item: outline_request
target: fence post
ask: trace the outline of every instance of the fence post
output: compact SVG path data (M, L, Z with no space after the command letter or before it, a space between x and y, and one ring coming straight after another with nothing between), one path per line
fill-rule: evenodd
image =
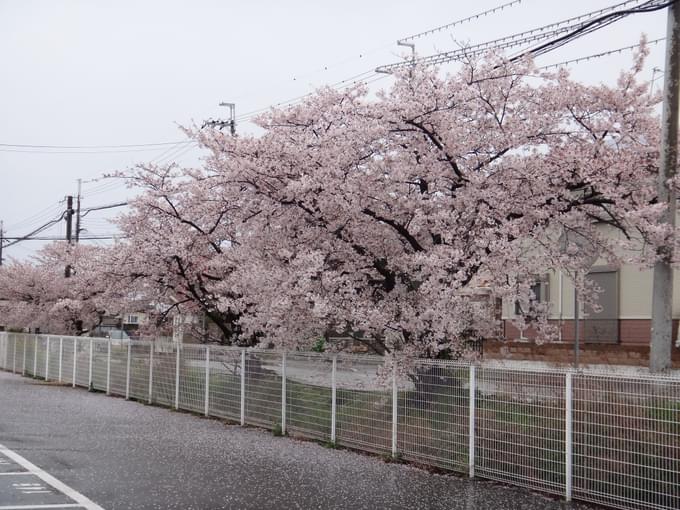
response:
M35 335L34 340L34 349L33 370L33 377L37 377L37 370L38 350L38 337L39 336Z
M127 401L130 396L130 380L131 374L130 376L131 366L131 341L128 341L127 348L126 376L126 390L125 397Z
M476 370L474 365L469 366L469 443L468 447L469 451L468 453L469 461L469 477L475 477L475 434L476 390Z
M206 352L205 375L205 392L204 411L205 417L209 416L209 403L210 381L210 351L209 346L206 346Z
M78 340L75 336L73 339L73 355L72 378L72 387L75 388L76 386L77 362L77 344Z
M106 395L110 395L110 384L111 362L111 339L108 339L107 346L107 361L106 384Z
M240 411L240 422L242 426L245 425L245 399L246 395L245 388L246 356L246 352L245 347L241 352L241 388Z
M180 371L180 343L176 341L176 360L175 383L175 400L174 407L177 411L179 408L179 393Z
M59 337L59 359L58 378L58 382L62 382L63 376L62 378L63 371L62 373L63 361L63 337Z
M281 432L284 436L286 433L286 354L285 350L282 354L281 367L282 365L282 376L281 399Z
M13 349L12 368L12 373L16 373L16 352L17 336L15 333L13 336L14 341L13 344Z
M571 501L572 497L572 483L573 479L572 475L573 463L573 401L572 373L567 372L565 383L565 497L566 501Z
M334 354L332 358L331 390L331 443L335 444L336 440L336 411L337 407L336 396L336 384L337 362L337 355Z
M152 400L153 390L153 375L154 355L153 357L154 351L154 345L155 345L153 341L151 341L150 344L149 370L149 374L148 397L148 403L152 405L153 398Z
M26 354L27 347L26 349L27 340L25 336L22 336L23 342L23 351L22 372L22 376L26 375Z
M88 388L89 390L93 389L93 344L94 340L90 337L89 350L89 357L88 380Z
M397 441L398 419L398 399L397 376L397 371L396 362L395 360L392 369L392 457L396 457L397 453Z
M45 381L48 381L49 377L49 365L50 345L50 336L46 337L46 346L45 367Z

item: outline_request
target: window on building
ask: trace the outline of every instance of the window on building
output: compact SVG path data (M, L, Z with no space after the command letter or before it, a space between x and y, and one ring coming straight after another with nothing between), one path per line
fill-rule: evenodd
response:
M128 315L127 316L127 324L137 324L139 323L139 319L137 315L130 314Z
M603 291L598 296L597 304L600 309L597 313L591 306L585 305L584 310L583 327L584 342L591 343L619 343L619 306L618 275L617 271L605 268L599 269L595 268L586 277L592 281Z
M529 305L529 309L524 311L519 301L515 302L515 315L524 316L530 320L535 316L534 304L549 302L549 281L546 275L531 286L533 297Z

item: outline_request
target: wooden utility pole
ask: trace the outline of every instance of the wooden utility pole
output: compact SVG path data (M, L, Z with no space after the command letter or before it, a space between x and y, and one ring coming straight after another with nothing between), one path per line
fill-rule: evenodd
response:
M674 233L657 250L658 259L654 266L650 358L650 372L658 372L670 368L672 347L672 319L673 273L672 265L676 208L676 199L673 180L675 176L678 157L678 126L680 99L680 1L675 1L668 7L664 87L658 184L658 202L667 207L660 220L661 224L669 226Z

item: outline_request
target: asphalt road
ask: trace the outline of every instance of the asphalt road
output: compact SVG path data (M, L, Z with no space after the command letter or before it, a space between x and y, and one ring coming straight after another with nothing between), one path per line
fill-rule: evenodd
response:
M181 509L185 510L240 509L463 509L467 510L502 509L587 509L592 507L582 504L568 504L521 489L457 477L432 474L410 466L386 463L378 458L347 451L327 449L314 443L275 437L263 430L242 427L76 389L42 383L0 371L0 443L9 453L4 456L0 446L0 471L13 472L21 467L6 455L20 456L69 489L105 509ZM0 476L0 508L36 508L30 505L69 503L67 495L27 472L22 480L20 475Z

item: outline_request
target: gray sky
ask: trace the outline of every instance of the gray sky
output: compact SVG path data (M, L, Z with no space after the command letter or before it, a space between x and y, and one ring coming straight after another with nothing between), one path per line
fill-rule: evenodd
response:
M238 115L300 96L326 83L334 83L398 59L406 49L396 46L395 40L499 5L509 0L372 0L314 1L120 0L114 1L0 0L0 60L3 70L0 86L0 143L79 146L153 143L182 140L177 126L227 114L217 105L221 101L235 102ZM70 153L66 154L0 151L0 215L8 236L19 236L59 215L65 206L59 202L76 191L76 179L83 178L84 208L124 200L128 191L115 182L89 182L107 172L125 168L137 162L174 159L185 164L196 164L199 151L166 146L143 152ZM520 4L416 42L419 55L455 48L457 42L483 42L614 4L618 0L523 0ZM650 40L665 36L665 11L630 17L536 60L540 64L549 64L637 43L643 31ZM575 78L588 82L614 82L620 69L631 64L631 51L570 67ZM91 214L83 222L91 234L106 234L114 230L105 221L113 212ZM644 76L651 79L653 67L663 68L664 42L653 46ZM25 258L41 244L27 241L7 249L4 257ZM64 235L63 222L45 234ZM252 132L252 126L242 121L239 132ZM390 83L382 79L371 86L376 88Z

